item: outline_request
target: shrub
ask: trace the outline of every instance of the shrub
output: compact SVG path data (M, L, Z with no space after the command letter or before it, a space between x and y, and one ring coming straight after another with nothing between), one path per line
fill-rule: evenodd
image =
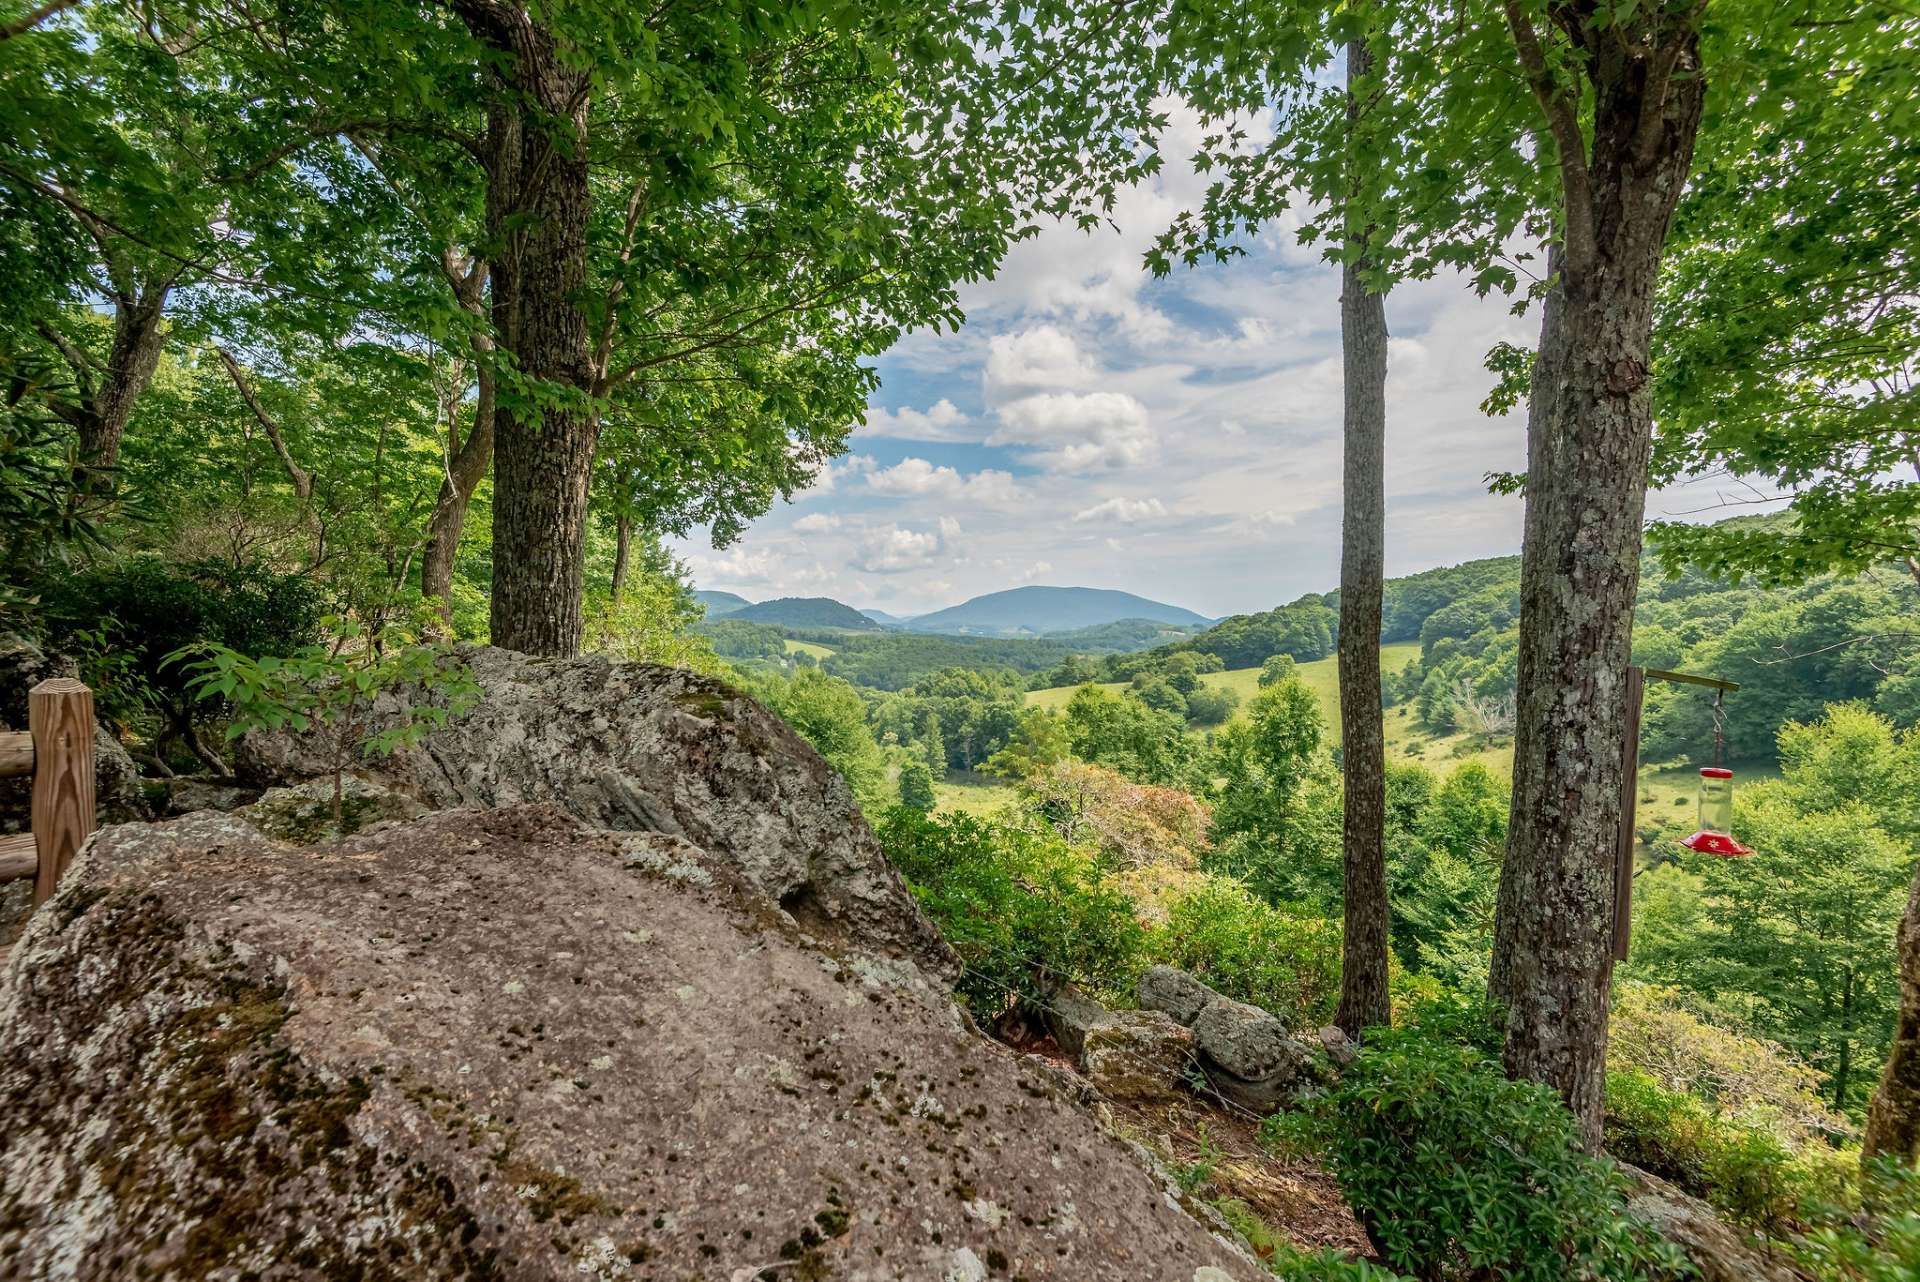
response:
M1201 687L1186 697L1186 716L1191 724L1204 727L1221 725L1230 720L1239 705L1239 696L1232 689Z
M1225 995L1265 1008L1294 1026L1323 1023L1330 1015L1338 987L1341 937L1337 924L1323 918L1298 916L1269 905L1231 878L1210 876L1168 906L1166 924L1153 932L1147 945L1153 959L1188 970Z
M1920 1172L1888 1161L1869 1174L1861 1212L1812 1230L1789 1244L1795 1263L1819 1282L1913 1282L1920 1277Z
M1608 1074L1606 1093L1606 1145L1612 1156L1654 1173L1707 1200L1735 1222L1776 1232L1808 1221L1822 1204L1847 1200L1851 1159L1821 1145L1798 1155L1772 1131L1719 1113L1694 1096L1667 1088L1645 1073L1617 1069Z
M1546 1086L1508 1080L1484 1054L1416 1032L1376 1032L1317 1114L1319 1134L1346 1194L1390 1267L1432 1280L1499 1278L1511 1282L1678 1277L1685 1269L1678 1251L1625 1211L1624 1179L1612 1166L1580 1151L1576 1121Z
M1010 997L1032 1003L1041 1003L1059 982L1070 979L1100 994L1128 994L1140 969L1143 931L1126 896L1103 880L1098 866L1045 828L1031 830L990 824L962 815L934 817L900 806L882 824L879 835L886 853L966 967L958 989L971 1008L986 1015L1001 1011Z

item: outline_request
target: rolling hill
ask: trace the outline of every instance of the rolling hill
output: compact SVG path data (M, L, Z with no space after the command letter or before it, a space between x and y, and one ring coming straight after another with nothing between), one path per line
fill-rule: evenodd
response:
M894 615L884 611L870 608L859 611L870 619L887 627L898 628L908 626L909 622L908 617Z
M978 596L958 605L914 618L905 625L914 631L1003 637L1032 636L1090 628L1127 620L1141 620L1203 628L1212 621L1192 611L1115 590L1074 587L1029 586Z
M878 632L881 625L855 609L831 598L819 597L787 597L760 603L732 611L724 616L731 622L746 622L798 628L831 628Z
M730 592L715 590L697 590L692 593L695 600L706 608L706 618L713 619L730 615L754 604L745 598Z

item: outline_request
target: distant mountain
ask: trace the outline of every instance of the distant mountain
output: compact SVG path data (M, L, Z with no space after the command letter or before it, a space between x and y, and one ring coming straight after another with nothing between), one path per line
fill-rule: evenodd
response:
M712 619L732 614L753 604L750 600L733 593L714 590L697 590L692 593L695 600L705 607L707 618Z
M1124 619L1115 622L1047 634L1045 639L1072 647L1076 653L1087 654L1128 653L1173 643L1196 635L1203 630L1199 625L1181 625L1146 619Z
M909 618L905 616L899 616L877 609L865 609L860 612L870 619L887 627L898 628L908 626Z
M803 598L791 597L767 601L730 612L725 617L729 620L801 628L840 628L852 630L877 631L880 625L860 612L838 601L823 597Z
M1141 620L1205 628L1212 621L1197 613L1121 591L1075 587L1028 586L989 594L911 620L906 626L916 631L1008 637L1033 636L1083 629L1128 620Z

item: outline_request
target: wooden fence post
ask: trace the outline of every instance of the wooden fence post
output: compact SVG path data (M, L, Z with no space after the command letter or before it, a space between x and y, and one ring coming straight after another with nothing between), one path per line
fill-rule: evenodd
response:
M37 853L37 871L33 904L37 906L53 896L58 882L96 824L93 696L87 685L70 678L52 678L37 685L29 692L29 726L34 745L34 768L31 807L31 826Z

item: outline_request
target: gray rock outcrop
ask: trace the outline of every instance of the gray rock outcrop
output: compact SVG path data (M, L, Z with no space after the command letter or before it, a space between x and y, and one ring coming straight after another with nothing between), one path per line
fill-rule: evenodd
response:
M1260 1008L1225 997L1186 972L1170 966L1154 966L1144 973L1135 992L1141 1006L1191 1028L1198 1062L1214 1089L1231 1101L1257 1111L1268 1111L1293 1103L1319 1076L1312 1047L1291 1034L1283 1022ZM1321 1038L1329 1056L1351 1049L1336 1046Z
M683 670L590 657L544 661L490 647L467 647L461 653L481 691L479 706L366 770L368 776L435 809L550 802L594 827L674 836L733 864L755 885L820 935L851 938L910 957L930 973L952 980L958 965L888 865L842 778L774 714L722 682ZM262 785L318 778L331 771L328 747L318 736L278 732L248 734L238 744L241 777ZM419 691L382 695L371 710L370 732L404 720Z
M1628 1209L1635 1216L1654 1227L1689 1259L1702 1282L1803 1282L1803 1277L1778 1254L1758 1249L1753 1238L1723 1221L1707 1203L1686 1193L1665 1180L1630 1165L1621 1164L1633 1183Z
M1155 965L1145 970L1137 984L1136 997L1142 1008L1162 1011L1183 1025L1192 1026L1203 1009L1221 995L1187 972L1168 965Z
M715 833L748 850L778 850L791 825L746 844L738 819L695 824L684 791L635 766L683 831L615 833L588 827L550 804L450 812L313 847L276 843L232 815L210 813L98 833L15 950L0 985L0 1275L9 1279L617 1279L1071 1279L1098 1282L1251 1282L1261 1271L1178 1207L1131 1153L1020 1056L970 1031L942 990L912 965L822 943L745 872L739 854L707 851L690 834ZM723 760L763 724L750 709L701 707L658 717ZM779 798L799 788L777 759L755 776L743 761L710 774ZM819 811L837 795L821 786L804 803Z
M1081 1061L1087 1080L1103 1095L1113 1099L1150 1102L1179 1096L1186 1071L1193 1062L1194 1033L1158 1011L1124 1011L1086 1031Z

